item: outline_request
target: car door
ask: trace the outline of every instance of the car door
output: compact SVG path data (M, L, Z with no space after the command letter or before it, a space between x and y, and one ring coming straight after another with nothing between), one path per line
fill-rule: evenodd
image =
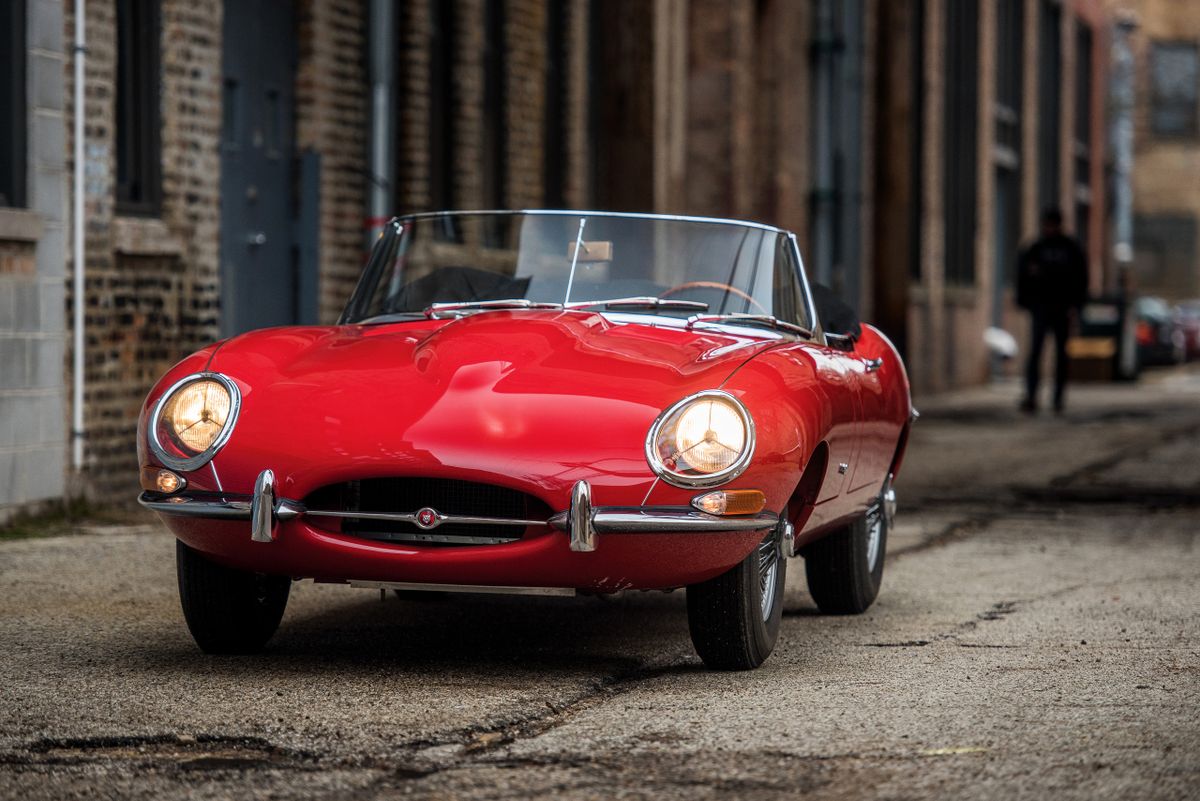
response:
M818 524L826 517L832 519L838 515L837 505L828 503L846 492L857 454L858 426L861 415L858 382L859 361L850 354L830 347L815 340L798 342L784 350L790 357L811 364L822 405L821 429L827 432L825 441L829 451L824 477L811 522ZM794 236L781 237L775 268L774 313L779 319L810 329L818 327Z

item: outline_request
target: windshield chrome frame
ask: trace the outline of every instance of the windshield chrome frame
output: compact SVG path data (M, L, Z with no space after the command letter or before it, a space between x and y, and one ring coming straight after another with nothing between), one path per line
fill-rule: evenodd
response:
M791 232L781 228L758 222L725 218L637 212L625 212L551 209L485 209L483 210L459 210L424 212L400 215L392 219L401 223L410 221L451 216L494 215L514 216L518 215L539 216L562 216L619 218L706 223L751 228L769 231L793 237Z
M813 336L811 340L823 345L827 345L823 326L817 314L814 300L795 232L760 222L727 218L641 212L624 212L558 209L476 209L421 212L395 216L388 221L394 235L401 235L408 222L448 217L492 215L497 216L570 216L584 218L593 217L671 221L723 225L768 231L785 236L790 241L796 264L796 270ZM352 304L358 295L357 284L339 318L338 324L343 324ZM358 280L360 284L365 277L370 265L369 260Z

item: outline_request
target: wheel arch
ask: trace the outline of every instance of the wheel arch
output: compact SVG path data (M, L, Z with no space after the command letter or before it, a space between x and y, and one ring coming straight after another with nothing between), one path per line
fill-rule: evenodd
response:
M829 460L829 447L826 441L821 440L811 453L796 487L789 499L784 511L787 517L793 524L798 532L802 530L812 511L819 496L827 472Z

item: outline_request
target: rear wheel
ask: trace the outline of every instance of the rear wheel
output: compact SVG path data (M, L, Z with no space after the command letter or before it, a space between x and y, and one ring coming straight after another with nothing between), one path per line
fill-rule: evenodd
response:
M778 531L772 531L742 562L722 575L687 588L687 601L690 633L695 649L707 667L716 670L747 670L760 666L773 651L779 633L787 563L781 554Z
M187 625L200 649L210 654L245 654L260 651L277 629L285 609L292 580L286 576L273 576L238 570L219 565L177 540L177 569L180 597Z
M809 591L821 612L827 614L860 614L870 607L878 595L884 567L887 539L895 507L895 496L889 477L878 497L866 514L845 528L806 547L803 552Z

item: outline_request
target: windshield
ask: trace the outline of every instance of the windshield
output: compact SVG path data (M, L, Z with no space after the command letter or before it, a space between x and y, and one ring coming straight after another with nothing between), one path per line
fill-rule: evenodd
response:
M394 220L379 239L358 286L342 317L341 323L368 323L489 310L568 307L681 317L741 314L776 318L785 323L811 328L791 240L785 233L766 227L728 222L580 212L485 212L422 215Z

